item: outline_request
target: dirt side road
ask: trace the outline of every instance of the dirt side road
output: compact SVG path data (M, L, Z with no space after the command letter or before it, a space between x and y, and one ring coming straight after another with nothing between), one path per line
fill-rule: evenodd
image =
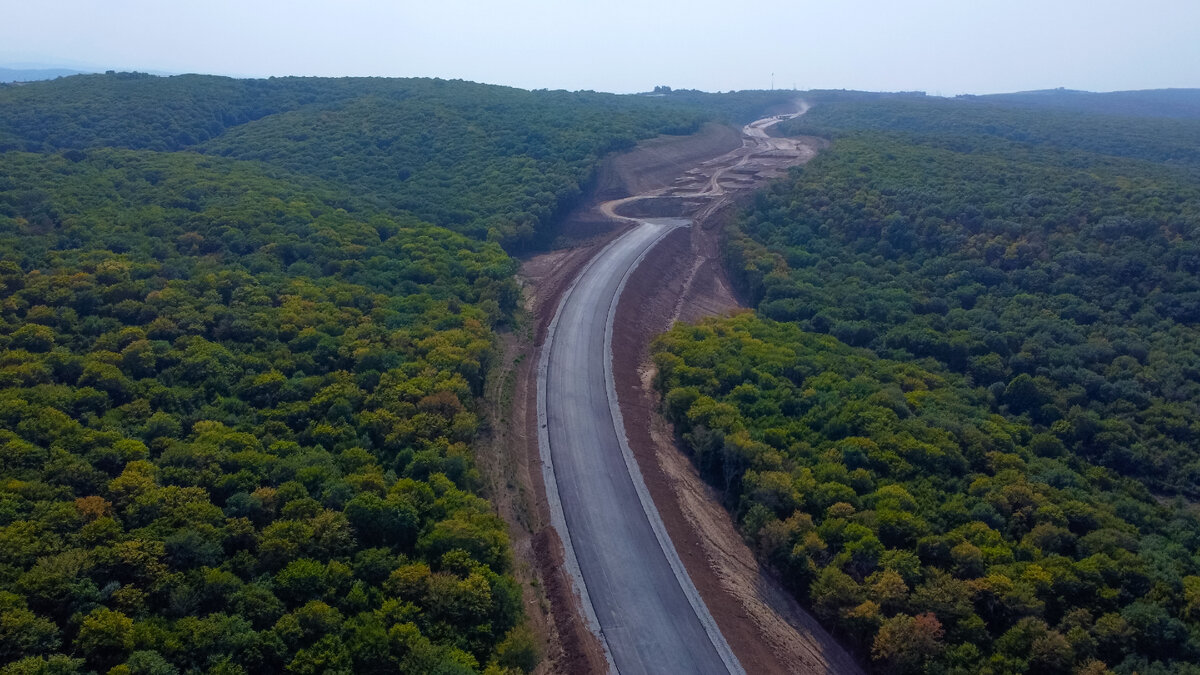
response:
M737 310L738 305L720 263L720 227L736 192L741 194L814 155L822 146L820 139L801 139L746 166L745 154L736 155L745 135L732 128L712 125L689 137L661 137L608 161L602 169L593 203L638 192L689 194L691 185L731 193L729 199L710 200L697 212L699 224L668 236L636 271L618 308L613 353L633 358L614 358L614 370L629 440L659 511L692 579L748 673L854 672L858 667L756 562L717 498L676 445L670 428L655 411L657 398L650 386L649 340L674 322ZM562 239L572 246L525 260L519 278L525 290L525 311L511 331L502 336L501 352L489 380L486 415L491 433L478 452L491 496L510 525L517 578L522 582L527 613L543 642L544 659L538 673L605 672L605 653L582 619L579 604L564 570L563 546L550 524L537 442L536 411L536 354L562 293L586 262L629 224L583 208L566 220Z

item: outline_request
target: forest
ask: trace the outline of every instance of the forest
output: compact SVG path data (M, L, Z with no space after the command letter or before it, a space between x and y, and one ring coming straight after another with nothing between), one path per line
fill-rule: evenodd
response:
M682 91L669 97L618 96L593 92L535 91L438 79L326 78L273 78L256 81L194 75L163 78L134 73L77 77L4 89L0 98L0 149L45 152L107 147L193 152L259 162L266 170L334 182L375 209L413 214L424 221L501 244L511 252L523 251L542 241L556 220L577 204L602 156L661 133L691 133L707 120L748 122L761 108L789 101L794 95L782 92L724 96Z
M1195 672L1200 655L1200 513L1192 502L1200 493L1199 285L1195 255L1200 247L1200 123L1181 101L1178 115L1134 118L1138 108L1122 96L1112 111L1069 95L1023 96L1019 101L813 92L814 108L781 131L831 137L833 148L753 198L729 229L725 262L754 312L677 328L655 344L663 406L706 479L721 489L746 538L801 600L878 672L1001 673Z
M12 673L35 672L473 672L481 666L528 666L531 644L521 628L520 592L507 572L510 562L504 525L480 496L468 446L479 422L469 409L487 363L490 326L513 301L512 263L498 247L419 223L346 212L294 187L226 161L123 150L96 150L83 160L7 152L0 161L11 180L0 193L4 288L0 404L4 443L0 500L0 599L5 605L0 657Z
M709 114L690 102L578 92L534 92L441 80L172 78L113 72L0 89L0 673L477 673L528 673L539 661L539 642L527 626L505 524L483 494L471 447L483 431L478 402L494 356L495 332L510 322L519 297L510 253L544 236L556 213L574 204L604 154L658 133L681 133L740 108Z
M1184 89L1173 96L1152 92L1134 92L1084 96L1050 92L947 99L916 94L878 94L855 92L814 92L805 99L815 104L810 113L779 125L778 132L784 135L809 134L834 138L871 131L897 132L920 140L923 145L936 145L960 152L990 152L1003 155L1015 142L1027 147L1042 147L1065 151L1082 151L1192 167L1200 165L1200 92Z
M501 332L520 305L514 256L547 242L560 215L578 203L603 156L660 133L688 133L708 121L742 122L796 99L794 91L721 95L661 88L654 96L532 91L432 79L162 77L110 72L0 89L0 673L522 673L537 667L540 644L527 625L507 531L484 492L471 447L486 431L479 404ZM814 107L779 131L832 138L832 148L747 202L728 229L725 264L751 311L674 329L654 344L663 409L705 478L718 488L751 547L868 668L885 673L1200 673L1200 323L1200 109L1195 92L1100 95L1058 91L957 99L828 91L802 94Z

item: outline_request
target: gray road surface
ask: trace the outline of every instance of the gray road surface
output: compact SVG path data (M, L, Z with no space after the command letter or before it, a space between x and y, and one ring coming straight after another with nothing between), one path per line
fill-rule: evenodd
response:
M607 647L610 663L623 675L646 673L739 674L743 672L683 568L648 495L627 444L614 401L606 335L620 288L641 257L667 233L686 221L659 219L645 221L618 239L594 259L563 298L543 351L539 375L539 433L547 485L555 524L567 550L567 563L584 600L584 611Z

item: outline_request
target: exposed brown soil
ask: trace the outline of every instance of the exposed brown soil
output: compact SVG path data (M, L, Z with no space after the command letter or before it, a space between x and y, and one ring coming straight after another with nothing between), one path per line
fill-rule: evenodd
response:
M622 222L603 213L594 207L608 201L669 187L683 171L741 147L741 134L733 127L710 123L695 134L684 136L662 136L641 142L632 150L607 158L598 169L591 193L583 206L570 213L556 228L557 234L551 247L555 251L545 255L553 256L562 249L575 249L611 239L614 227L623 226ZM535 256L528 261L536 265L545 265L539 260L544 256ZM527 273L523 266L522 277Z
M748 673L852 673L860 670L851 657L786 591L779 581L757 563L720 501L720 495L703 481L692 463L677 444L672 428L658 413L649 345L654 336L668 329L677 320L691 321L702 317L729 313L738 307L718 257L721 227L730 210L726 208L695 227L676 231L656 247L632 275L619 304L614 325L613 353L638 355L613 361L617 392L630 443L656 505L683 563L726 639Z
M685 566L725 636L748 673L855 672L859 668L754 559L713 490L705 484L675 442L670 426L656 413L657 397L651 386L650 340L675 322L736 311L739 306L720 262L721 231L734 199L725 192L752 187L815 155L822 145L817 139L795 142L778 157L750 159L746 184L729 183L732 168L742 169L749 158L735 156L743 135L731 128L711 124L693 136L656 138L605 162L588 205L567 216L553 250L524 260L518 278L524 289L524 311L512 329L502 335L497 364L488 377L486 416L491 431L479 445L480 465L498 510L508 523L515 559L514 572L521 583L530 624L542 640L544 657L537 673L606 673L604 651L583 620L572 584L564 569L562 543L550 523L536 432L536 356L563 293L587 261L631 223L623 217L662 206L636 202L607 213L593 207L603 202L645 192L664 194L689 181L712 195L700 205L678 201L697 223L670 235L654 249L630 279L618 307L613 344L615 354L637 354L637 358L614 359L617 389L629 440L661 516Z
M635 149L610 158L602 166L598 174L595 198L599 202L640 194L669 186L675 179L689 169L742 146L741 134L733 127L709 122L695 134L686 137L663 136L640 143Z
M570 578L566 575L562 542L551 525L541 470L536 427L536 351L564 290L586 262L623 227L607 223L608 235L586 244L526 259L517 280L523 285L525 303L511 329L501 333L496 365L490 370L485 399L488 432L477 446L476 455L488 486L488 494L507 523L514 556L514 574L522 586L524 606L532 629L540 637L543 659L535 673L604 673L608 669L603 649L584 622Z

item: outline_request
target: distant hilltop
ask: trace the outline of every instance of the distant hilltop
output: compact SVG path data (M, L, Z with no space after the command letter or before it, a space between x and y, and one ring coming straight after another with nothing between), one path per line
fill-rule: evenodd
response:
M1192 119L1200 118L1200 89L1188 89L1182 88L1109 92L1101 93L1060 88L1054 89L979 96L963 96L958 98L969 98L1022 107L1054 108L1079 112L1163 118Z
M0 67L0 83L27 82L56 79L56 78L86 73L88 71L61 68L18 69Z

